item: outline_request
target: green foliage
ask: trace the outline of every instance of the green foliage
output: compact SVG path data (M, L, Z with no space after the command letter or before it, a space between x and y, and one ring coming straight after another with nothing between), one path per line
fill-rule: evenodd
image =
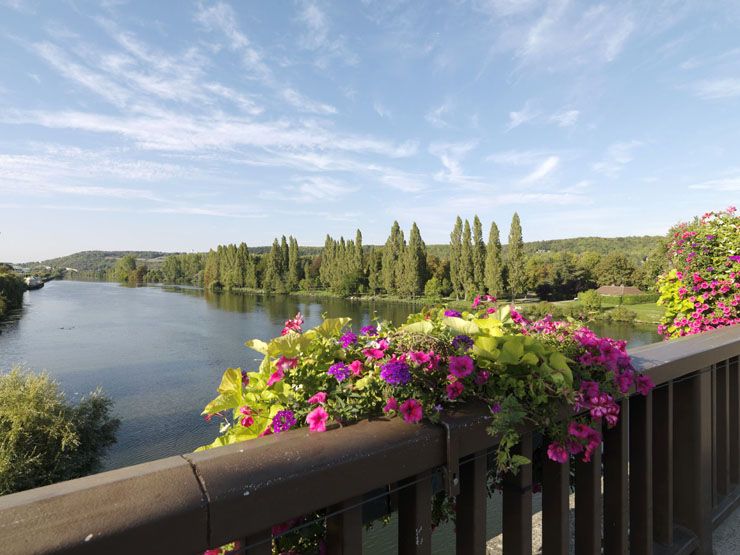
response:
M508 245L507 268L509 289L513 299L519 294L524 293L526 288L526 278L524 266L524 259L522 230L520 220L518 214L514 213L511 224Z
M595 270L597 283L601 286L608 285L634 285L634 278L636 267L626 254L619 252L614 252L603 257L596 266Z
M129 276L132 271L136 270L137 262L136 264L136 259L133 255L127 254L117 261L112 271L113 279L121 283L125 283L129 281Z
M502 256L502 247L501 247L499 230L495 222L492 222L489 233L488 243L486 248L485 269L484 274L485 288L489 294L498 297L504 293L503 267Z
M427 278L427 268L426 263L427 259L426 248L417 225L414 222L409 236L409 241L401 260L403 271L399 276L398 283L399 292L402 296L409 297L414 297L420 295L424 289Z
M27 288L25 283L22 278L13 272L7 271L0 271L0 319L2 319L7 312L22 307L23 295Z
M455 297L459 299L464 291L464 282L462 278L461 263L462 265L462 219L458 215L454 227L450 237L449 251L450 267L450 279Z
M45 374L36 374L16 368L5 374L0 374L0 495L32 488L87 475L100 469L101 460L107 448L115 442L115 434L120 422L109 414L113 403L99 391L94 392L74 406L68 403L57 384Z
M602 296L598 294L595 290L588 290L578 294L578 299L581 304L586 310L591 311L600 311L602 304Z
M617 322L634 322L637 317L637 313L629 309L622 305L620 305L615 308L608 311L603 315L605 319Z

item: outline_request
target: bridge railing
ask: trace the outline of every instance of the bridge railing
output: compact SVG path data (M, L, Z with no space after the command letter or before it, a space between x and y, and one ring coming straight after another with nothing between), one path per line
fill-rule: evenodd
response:
M498 439L487 434L488 410L471 404L445 420L444 426L428 424L408 425L396 419L372 420L318 434L298 430L194 454L168 458L6 496L0 498L0 551L10 553L199 553L237 540L237 552L252 554L272 554L273 526L321 511L326 522L328 553L362 553L363 523L370 518L367 501L374 500L397 514L399 554L431 553L432 495L442 487L456 495L456 552L462 555L486 553L487 458ZM609 553L712 553L712 529L740 504L740 325L699 335L630 350L637 368L651 376L657 387L648 397L634 396L622 402L622 417L617 427L604 431L604 448L588 463L557 464L545 459L542 463L542 543L544 555ZM532 553L532 464L503 481L503 552L507 555ZM517 452L532 458L533 442L541 440L525 429ZM570 510L571 495L575 496L575 513Z

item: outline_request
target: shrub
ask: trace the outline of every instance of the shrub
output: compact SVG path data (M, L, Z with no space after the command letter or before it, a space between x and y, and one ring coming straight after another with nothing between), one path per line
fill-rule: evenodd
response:
M0 376L0 495L6 494L83 476L99 471L102 457L108 447L115 443L115 434L120 422L110 416L112 401L97 391L84 398L76 405L69 404L57 384L45 374L36 374L16 368Z
M605 315L606 319L617 322L634 322L637 317L637 313L621 305L609 311Z
M521 306L521 313L529 319L532 320L538 320L548 315L549 315L556 319L561 319L566 316L565 311L559 306L550 302L543 301L537 303L525 304Z
M667 338L682 336L740 323L740 232L740 221L733 206L724 211L707 213L690 223L677 224L669 233L668 251L670 270L658 279L660 296L658 303L666 307L665 315L658 331Z
M0 318L9 310L21 308L23 300L23 294L27 288L25 283L21 277L12 272L0 271Z
M602 303L602 296L598 294L595 290L588 290L578 294L578 298L584 309L591 311L599 311L601 307Z
M432 276L426 283L424 289L424 293L425 297L433 299L438 299L442 297L442 285L436 277Z

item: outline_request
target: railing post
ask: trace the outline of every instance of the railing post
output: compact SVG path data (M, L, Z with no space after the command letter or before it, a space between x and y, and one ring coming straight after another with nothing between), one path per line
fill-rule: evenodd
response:
M712 444L711 370L706 368L689 377L678 380L674 384L674 484L673 491L675 520L693 532L698 538L697 555L712 555Z
M413 477L402 483L399 493L398 544L398 551L400 555L431 555L431 529L432 487L431 470Z
M715 422L715 457L716 487L719 500L728 493L730 480L729 475L730 460L729 449L730 438L729 419L729 373L727 361L723 361L715 365L715 408L714 412Z
M532 463L520 467L516 475L508 474L503 478L503 555L530 555L532 551ZM527 458L531 461L532 457L532 434L528 433L521 436L520 444L512 451Z
M652 477L653 465L652 452L653 430L653 409L652 392L645 396L637 395L630 398L629 451L629 465L630 475L629 480L630 532L630 555L647 555L653 552L653 492Z
M456 523L456 554L461 555L484 555L486 551L487 465L487 451L480 451L472 455L471 459L462 461L460 465L460 493L456 501L457 518Z
M628 446L629 408L629 403L626 399L620 403L620 413L618 422L613 428L605 430L604 437L604 554L609 555L626 555L628 548Z
M334 513L327 520L327 546L329 555L353 555L362 552L362 497L357 497L334 506L329 509L329 513Z
M653 516L654 538L656 542L668 546L673 543L673 472L673 413L673 381L655 389L652 393L653 399L653 433L652 442L653 464L652 470L653 486Z
M729 382L729 434L730 480L732 484L740 485L740 370L737 356L728 360Z
M575 513L575 555L591 555L601 553L602 535L601 449L596 449L592 454L590 462L583 462L578 458L575 464L576 482ZM598 424L595 428L599 430Z
M569 521L569 489L570 467L569 463L558 463L545 458L543 473L542 508L542 555L567 555L569 551L570 530Z

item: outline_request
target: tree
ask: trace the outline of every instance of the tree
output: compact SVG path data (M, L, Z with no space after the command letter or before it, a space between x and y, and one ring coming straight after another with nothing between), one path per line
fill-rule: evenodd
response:
M485 268L484 276L485 280L485 286L489 294L496 296L500 295L504 292L503 273L503 266L501 254L502 250L501 247L499 230L495 222L492 222L489 233L488 244L486 249Z
M461 247L461 253L459 261L459 279L463 289L466 299L476 294L473 271L473 248L470 224L466 218L464 224Z
M483 240L483 234L481 221L476 214L473 223L473 250L472 255L473 277L476 293L480 293L484 292L485 272L486 245Z
M297 239L290 235L289 242L288 267L287 276L287 284L288 290L292 291L297 289L301 278L301 269L298 244Z
M132 271L136 269L136 258L132 255L129 254L124 256L117 261L114 267L113 274L115 280L122 283L127 282Z
M281 247L276 237L267 256L265 271L263 281L263 287L265 291L281 291L283 287L281 279L282 273L282 261L283 259Z
M509 236L507 264L509 288L513 299L515 299L517 294L521 294L525 292L526 282L526 277L524 269L524 259L522 231L519 215L515 212L512 219Z
M414 221L409 237L409 241L404 253L402 266L403 271L399 280L399 292L404 296L415 296L421 294L427 279L426 256L426 247L421 237L419 229Z
M455 297L459 299L464 290L464 281L461 280L461 273L460 268L462 251L462 219L458 215L455 224L450 236L450 246L449 250L450 256L450 279Z
M361 231L357 228L355 238L353 256L353 262L355 271L360 274L364 274L364 260L362 240L362 235Z
M368 255L368 288L370 293L374 294L381 290L383 286L382 281L382 264L383 254L381 250L371 246Z
M394 221L390 234L384 246L382 262L382 280L385 291L389 294L393 294L397 292L398 261L402 254L404 249L405 242L403 234L397 221Z
M599 286L608 285L633 285L633 276L635 272L635 266L626 255L620 252L613 252L602 258L595 269L597 282Z
M45 374L36 374L16 368L5 374L0 374L0 496L11 493L83 476L99 471L104 453L115 441L115 434L120 422L109 414L113 403L98 390L84 398L76 406L70 405L56 383Z

